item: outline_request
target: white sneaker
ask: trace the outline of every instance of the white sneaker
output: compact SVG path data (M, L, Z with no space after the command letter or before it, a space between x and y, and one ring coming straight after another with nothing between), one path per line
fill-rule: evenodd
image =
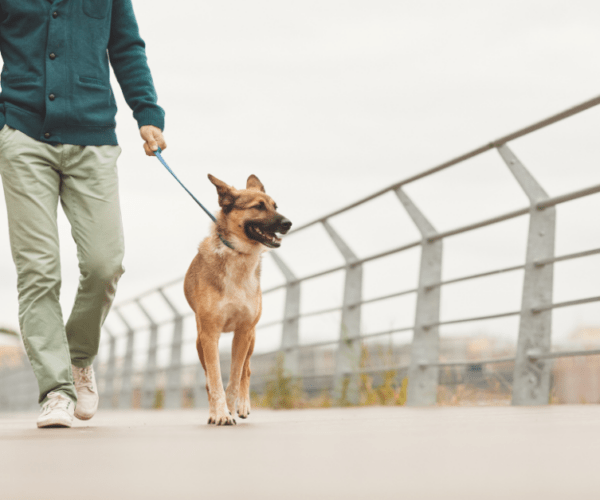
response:
M97 387L93 368L91 365L85 368L80 368L72 365L72 369L75 387L77 394L78 401L75 410L75 417L81 420L87 420L93 417L97 410L99 399Z
M71 427L73 419L75 404L69 397L57 392L50 392L47 397L48 398L47 402L43 405L41 413L37 421L37 428L50 427Z

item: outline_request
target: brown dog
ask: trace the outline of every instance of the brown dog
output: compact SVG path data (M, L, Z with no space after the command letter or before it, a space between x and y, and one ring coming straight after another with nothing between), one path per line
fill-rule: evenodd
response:
M275 233L286 234L293 223L277 212L277 205L265 192L264 187L258 178L252 174L248 179L246 189L237 190L209 174L209 179L217 188L221 210L217 215L217 222L208 237L202 241L185 277L184 288L186 299L195 313L198 335L196 344L199 357L206 374L210 411L209 424L230 425L237 423L233 417L237 405L239 418L247 418L250 412L250 357L253 351L255 338L255 327L261 317L262 299L260 284L260 267L262 254L269 248L279 248L281 240ZM225 392L221 377L218 343L221 332L234 332L229 383ZM226 242L234 248L229 248Z

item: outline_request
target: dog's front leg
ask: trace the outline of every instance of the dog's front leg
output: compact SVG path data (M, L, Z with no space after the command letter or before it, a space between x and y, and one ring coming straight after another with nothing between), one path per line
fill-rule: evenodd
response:
M226 392L227 404L229 410L231 414L235 414L236 404L240 395L240 385L246 365L246 361L251 344L253 345L254 335L254 329L249 331L245 330L235 330L232 346L232 356L231 361L230 376ZM242 399L245 401L245 394L241 393L240 404ZM247 414L240 413L240 418L246 418Z
M238 415L243 419L247 418L250 413L250 376L251 372L250 367L250 358L254 350L255 338L255 330L253 329L251 333L251 339L244 363L242 371L238 401Z
M219 333L213 335L204 335L200 338L206 366L207 379L209 390L209 424L213 423L217 425L233 425L237 423L227 408L225 392L223 387L221 375L218 345Z

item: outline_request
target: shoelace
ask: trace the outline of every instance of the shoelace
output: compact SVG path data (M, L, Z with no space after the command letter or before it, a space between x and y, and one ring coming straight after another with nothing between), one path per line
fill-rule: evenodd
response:
M50 393L48 396L48 401L44 405L42 409L44 413L47 413L51 410L62 407L62 409L66 410L67 405L69 402L68 398L58 393Z
M92 371L91 365L90 367L82 368L74 367L73 372L76 387L86 387L93 392Z

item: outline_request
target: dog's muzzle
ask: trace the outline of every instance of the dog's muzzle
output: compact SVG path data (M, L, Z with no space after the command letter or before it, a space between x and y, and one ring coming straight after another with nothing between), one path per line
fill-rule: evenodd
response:
M282 216L277 216L272 219L267 221L250 221L245 224L245 232L248 237L270 248L278 248L281 244L281 238L277 236L277 233L281 235L288 233L293 223L288 219Z

